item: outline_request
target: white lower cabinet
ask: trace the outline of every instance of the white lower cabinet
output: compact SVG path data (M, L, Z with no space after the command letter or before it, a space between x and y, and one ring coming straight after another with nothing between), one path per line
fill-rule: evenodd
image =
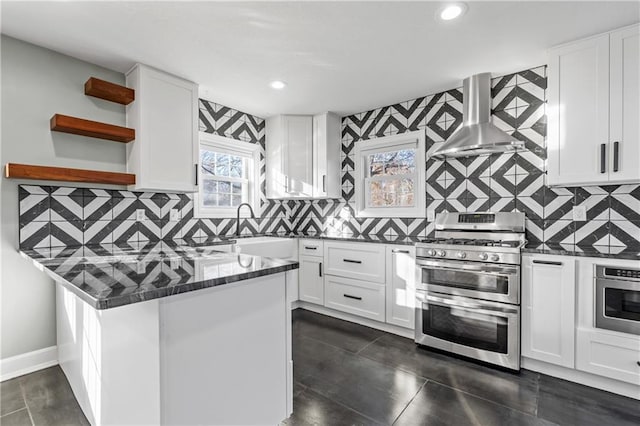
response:
M324 281L322 268L323 268L323 257L305 256L299 256L299 298L300 300L321 305L324 304Z
M551 255L525 255L522 259L522 356L533 359L570 368L574 368L575 312L575 258Z
M385 246L381 244L367 243L358 243L327 241L324 245L324 256L326 264L326 274L331 275L340 276L374 282L381 284L385 284Z
M342 277L326 275L325 280L325 306L337 310L379 321L385 321L385 287L384 285Z
M634 384L640 386L640 339L631 336L627 337L620 333L611 333L594 329L584 328L577 328L577 347L576 368L583 371Z
M387 264L386 271L387 275L386 280L386 322L392 324L411 329L414 329L415 307L415 282L416 278L415 263L415 247L411 246L387 246L386 251L386 258Z
M415 247L411 246L356 242L309 239L300 239L299 244L299 297L301 301L322 305L328 308L408 329L414 329L415 289Z

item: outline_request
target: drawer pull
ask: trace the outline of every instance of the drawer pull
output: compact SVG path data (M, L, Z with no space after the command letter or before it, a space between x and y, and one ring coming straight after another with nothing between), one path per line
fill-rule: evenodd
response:
M347 259L343 259L343 262L358 264L361 264L362 262L363 261L357 260Z
M535 260L531 261L535 264L541 264L558 266L562 266L563 264L562 262L554 261Z
M393 253L405 254L409 254L409 252L410 251L406 250L393 249L392 252Z
M355 296L347 294L343 294L344 297L347 298L353 299L356 300L362 300L362 297Z
M322 277L323 275L322 267L322 263L318 263L319 267L319 277Z
M307 250L316 250L317 248L318 247L305 246L303 247Z

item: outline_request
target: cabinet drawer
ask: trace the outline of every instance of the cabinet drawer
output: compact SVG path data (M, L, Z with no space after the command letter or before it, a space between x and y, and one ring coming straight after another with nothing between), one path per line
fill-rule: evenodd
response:
M385 319L385 286L383 285L339 277L325 276L325 306L337 310L383 322Z
M631 383L640 386L640 339L635 337L625 337L621 334L604 332L591 329L578 329L577 368L580 370Z
M385 281L385 246L380 244L362 243L346 243L326 242L324 247L326 270L326 275L334 275L368 281L383 284Z
M310 256L315 256L322 257L324 248L322 240L303 239L299 241L299 255Z

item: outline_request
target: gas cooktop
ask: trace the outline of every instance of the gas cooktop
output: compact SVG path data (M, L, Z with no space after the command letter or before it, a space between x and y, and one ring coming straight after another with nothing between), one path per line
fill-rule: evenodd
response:
M512 240L497 240L466 238L429 238L419 241L422 243L429 244L452 245L480 246L485 247L505 247L516 248L524 244L522 241Z

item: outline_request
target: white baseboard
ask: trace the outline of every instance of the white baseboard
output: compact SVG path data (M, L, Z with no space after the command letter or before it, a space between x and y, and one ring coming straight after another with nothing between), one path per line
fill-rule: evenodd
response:
M57 345L49 347L0 360L0 382L4 381L58 364L58 360Z
M536 360L522 357L522 367L529 370L541 373L598 389L640 400L640 387L632 384L585 372L555 365Z
M296 301L292 303L292 309L300 308L344 320L362 325L408 338L413 340L415 336L412 329L405 328L390 324L380 322L338 311L319 305L302 301Z

